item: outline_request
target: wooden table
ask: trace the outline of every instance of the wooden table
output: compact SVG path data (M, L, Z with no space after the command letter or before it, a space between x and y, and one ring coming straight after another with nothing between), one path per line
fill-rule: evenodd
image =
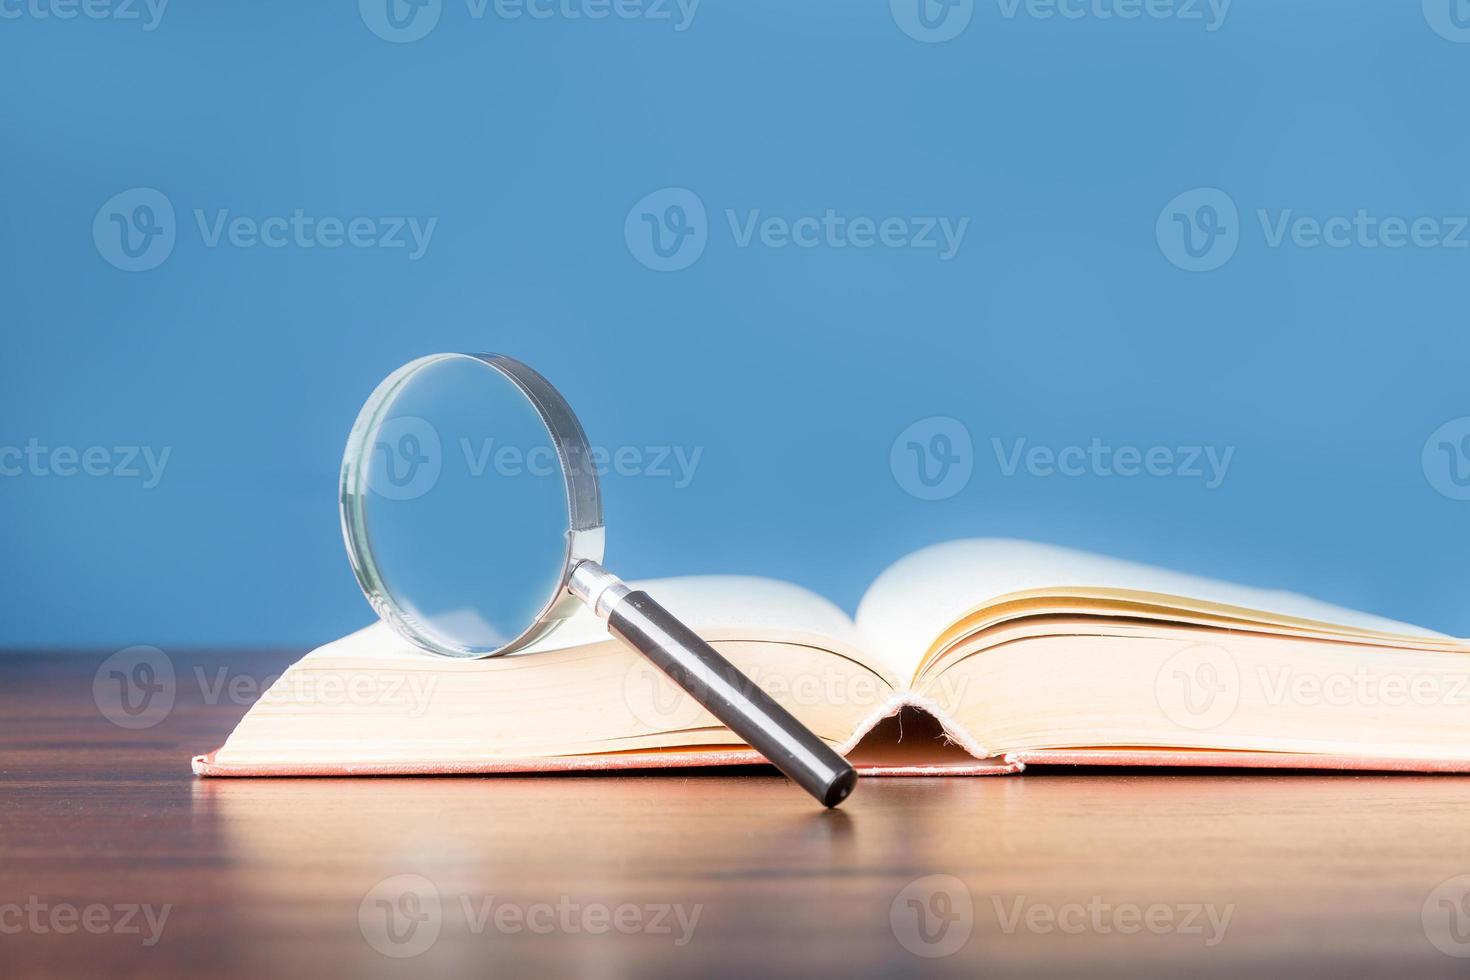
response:
M156 727L124 730L98 712L92 683L101 655L0 656L0 975L333 977L347 973L394 976L773 976L786 974L1007 976L1184 974L1465 975L1470 933L1470 878L1441 883L1470 872L1470 778L1391 775L1281 775L1079 770L976 779L868 779L842 810L824 813L786 782L765 774L324 780L195 780L187 759L221 742L254 690L293 659L290 655L177 656L177 704ZM214 690L222 669L238 695Z

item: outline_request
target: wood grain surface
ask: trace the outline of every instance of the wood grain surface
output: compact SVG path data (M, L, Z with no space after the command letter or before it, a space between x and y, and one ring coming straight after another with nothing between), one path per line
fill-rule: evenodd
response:
M293 655L221 653L171 657L173 708L146 729L115 725L105 683L94 690L101 654L0 655L0 972L7 976L600 976L1119 976L1169 975L1462 976L1470 966L1470 777L1058 770L1005 778L865 780L841 811L822 812L790 784L761 770L651 775L392 779L195 780L188 757L218 745L255 694Z

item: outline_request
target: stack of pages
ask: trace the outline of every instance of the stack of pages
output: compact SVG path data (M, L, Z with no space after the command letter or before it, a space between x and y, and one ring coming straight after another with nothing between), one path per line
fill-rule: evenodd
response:
M1470 642L1287 593L1254 589L1048 545L1006 540L964 540L929 547L897 562L869 587L854 622L829 601L795 585L758 578L705 576L638 583L867 774L989 774L1045 763L1283 767L1470 771ZM479 661L427 655L380 623L316 649L291 667L250 710L222 748L193 760L196 773L212 776L418 774L650 768L756 763L760 758L588 614L572 620L527 652Z

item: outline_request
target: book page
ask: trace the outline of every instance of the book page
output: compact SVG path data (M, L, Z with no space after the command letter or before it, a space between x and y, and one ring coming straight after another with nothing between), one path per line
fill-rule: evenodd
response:
M796 638L836 640L844 649L860 647L858 632L852 621L837 605L813 592L787 582L751 576L704 575L627 582L631 589L644 591L692 629L708 639L707 633L731 638L786 640ZM526 653L568 648L607 640L610 636L605 624L589 609L583 608L549 635L526 649Z
M1256 611L1271 616L1334 624L1344 629L1443 639L1442 634L1283 591L1256 588L1052 545L1009 539L965 539L931 546L904 557L882 573L865 594L858 611L857 624L867 642L900 677L912 678L929 648L945 631L975 609L1003 596L1030 590L1050 590L1066 596L1069 587L1120 590L1176 597Z
M293 666L256 702L214 758L214 763L280 770L293 766L366 767L383 771L454 771L457 766L492 766L501 761L742 745L739 739L629 645L613 637L591 612L582 611L541 642L515 654L478 659L435 656L419 649L382 621L315 650ZM857 649L854 624L834 604L794 585L754 577L704 577L629 583L653 595L828 744L848 748L881 717L894 709L896 678Z
M832 602L808 590L786 582L750 576L691 576L628 582L630 588L646 592L705 639L755 640L806 643L855 659L887 676L887 668L864 650L857 629L844 612ZM395 659L423 657L424 653L381 621L314 651L332 656ZM511 656L521 656L593 645L613 639L604 622L585 606L541 640Z
M1409 760L1433 769L1431 760L1470 760L1466 721L1470 653L1463 649L1414 649L1248 631L1113 620L1084 622L1038 618L1001 627L984 655L965 658L926 684L964 731L991 753L1100 748L1245 751ZM1210 684L1200 682L1202 668L1209 669Z

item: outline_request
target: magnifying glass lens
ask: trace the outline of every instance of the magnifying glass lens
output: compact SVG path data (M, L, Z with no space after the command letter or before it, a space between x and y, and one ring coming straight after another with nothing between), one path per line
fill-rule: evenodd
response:
M344 467L344 523L354 564L373 605L401 631L436 653L480 657L512 645L536 627L564 586L567 558L568 492L552 437L533 403L511 379L475 357L442 354L410 364L385 381L364 408L352 435Z
M586 436L566 402L544 378L519 362L501 355L438 354L406 364L381 384L364 407L351 433L342 470L341 511L349 555L361 586L379 615L413 642L435 653L476 657L517 650L547 633L583 603L608 623L609 632L640 652L734 732L827 806L835 806L849 795L858 777L847 762L700 637L642 591L635 591L601 566L603 535L600 496Z

